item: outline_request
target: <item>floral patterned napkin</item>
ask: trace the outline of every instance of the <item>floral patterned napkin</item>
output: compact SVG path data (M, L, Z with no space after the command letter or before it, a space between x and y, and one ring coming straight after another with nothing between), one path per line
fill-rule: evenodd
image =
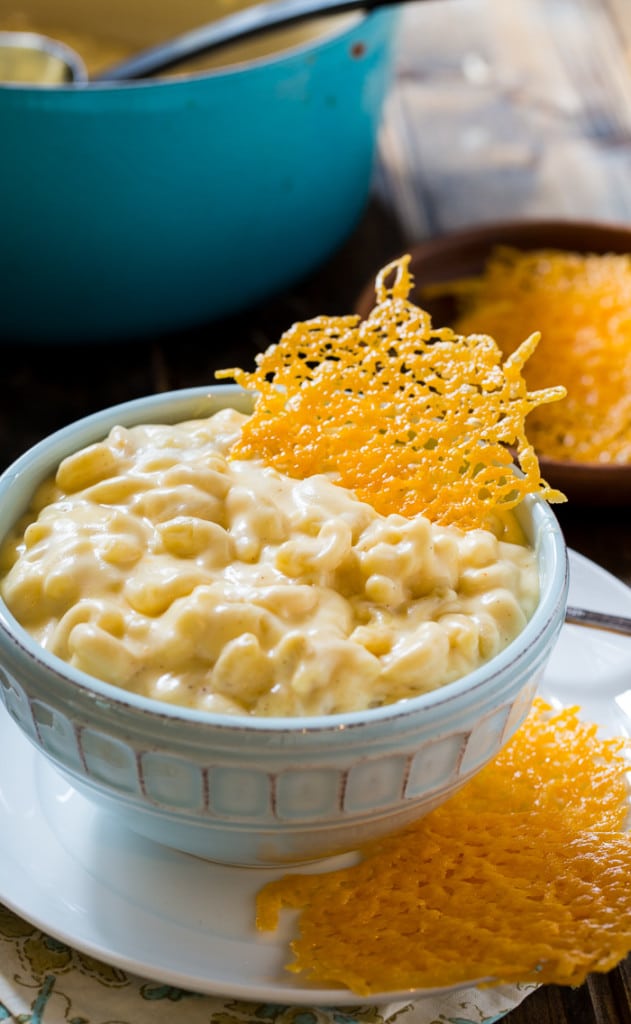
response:
M48 936L0 905L0 1022L12 1021L16 1024L356 1024L385 1024L396 1019L399 1024L490 1024L499 1020L526 996L532 986L461 990L444 997L378 1007L314 1008L264 1004L195 994L155 982L142 979L83 954Z

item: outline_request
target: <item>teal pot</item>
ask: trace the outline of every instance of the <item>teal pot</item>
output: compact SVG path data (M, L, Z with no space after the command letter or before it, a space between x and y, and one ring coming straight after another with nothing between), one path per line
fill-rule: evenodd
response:
M247 308L311 272L341 244L359 219L369 193L378 130L390 72L397 13L384 11L319 23L316 36L271 54L200 72L126 84L47 87L0 85L2 231L0 235L0 339L7 341L83 341L127 338L189 327ZM176 23L171 9L165 34L208 19L209 5L187 2L183 21ZM144 37L137 17L134 46L155 42L157 4L151 10L153 37ZM119 4L106 4L109 25ZM95 0L90 16L105 3ZM121 6L121 24L128 17Z

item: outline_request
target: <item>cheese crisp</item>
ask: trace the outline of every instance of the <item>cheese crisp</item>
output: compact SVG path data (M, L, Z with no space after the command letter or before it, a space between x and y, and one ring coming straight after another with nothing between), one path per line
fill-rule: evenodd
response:
M594 725L581 721L576 708L555 712L538 700L529 718L502 753L448 801L415 824L368 847L358 865L329 873L288 875L263 887L258 899L258 926L263 930L275 929L281 907L299 909L298 936L292 943L294 958L288 968L314 983L346 986L359 995L469 983L479 979L489 982L580 985L590 972L608 972L631 951L631 833L623 831L628 813L629 742L623 739L602 740Z
M552 503L566 499L541 479L537 457L526 435L525 418L539 406L564 398L565 388L556 386L529 393L521 370L537 348L539 333L530 334L506 360L493 338L485 334L460 335L448 328L434 329L428 314L408 300L412 284L408 255L384 268L377 277L375 308L363 322L358 316L336 318L322 317L294 325L279 342L257 357L257 368L252 374L239 369L220 371L219 377L230 377L257 395L253 414L235 451L241 457L258 457L291 476L303 477L322 472L334 472L338 481L383 513L422 514L435 522L469 528L487 526L498 512L516 507L527 493L537 493Z
M605 464L631 464L631 254L582 254L551 249L523 251L509 247L498 247L492 254L480 276L428 289L426 294L452 293L461 305L455 328L465 333L483 331L491 333L506 356L520 345L525 332L537 328L542 338L524 373L530 386L542 389L562 380L567 390L566 400L534 410L529 420L528 436L539 453L556 459Z
M43 647L93 676L159 700L224 713L290 716L338 713L382 705L434 689L474 669L502 649L522 630L538 601L538 575L533 552L523 545L500 540L488 531L439 526L420 516L383 515L323 475L296 480L259 461L232 458L248 417L226 409L203 421L113 429L108 438L67 458L36 498L26 525L4 546L3 561L9 568L0 590L11 611Z

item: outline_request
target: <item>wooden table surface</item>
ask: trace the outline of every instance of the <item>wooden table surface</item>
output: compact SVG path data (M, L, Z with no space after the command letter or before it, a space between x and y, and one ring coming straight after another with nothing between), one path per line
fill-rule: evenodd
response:
M255 353L277 339L292 322L320 314L349 313L361 288L388 259L430 236L488 221L542 216L631 221L631 0L432 0L405 10L397 54L396 75L385 112L371 201L353 235L325 266L287 292L238 316L191 332L138 342L76 346L3 345L4 400L0 410L0 468L51 430L106 405L152 392L213 382L214 370L225 365L251 366ZM596 976L578 990L543 987L505 1018L507 1024L631 1024L631 960L607 976ZM571 504L555 507L570 545L631 584L631 530L627 508L575 507Z

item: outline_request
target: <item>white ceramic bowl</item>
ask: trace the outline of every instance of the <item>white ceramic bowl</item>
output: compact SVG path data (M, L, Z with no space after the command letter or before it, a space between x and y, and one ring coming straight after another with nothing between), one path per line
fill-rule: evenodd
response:
M122 690L79 672L38 646L0 601L0 693L8 712L34 744L81 791L134 830L171 847L227 863L261 865L308 860L350 848L409 823L444 800L501 750L529 711L541 674L563 624L568 583L566 548L555 515L541 499L526 499L520 510L521 521L538 555L541 597L535 613L519 637L490 662L457 681L423 696L379 709L326 717L283 719L229 717L166 705ZM248 411L251 398L232 385L161 394L114 407L70 425L29 450L0 477L0 519L4 533L26 508L37 484L49 475L64 456L103 437L113 425L179 421L206 416L226 405Z

